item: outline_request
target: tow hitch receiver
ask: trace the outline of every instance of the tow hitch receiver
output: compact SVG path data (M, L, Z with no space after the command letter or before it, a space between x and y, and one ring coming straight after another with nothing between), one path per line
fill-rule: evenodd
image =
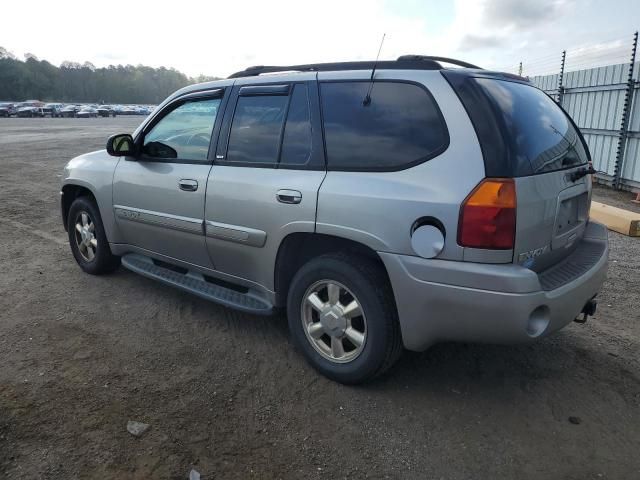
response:
M588 317L594 315L596 311L597 307L597 301L595 298L591 298L585 305L582 310L581 314L577 317L576 317L574 321L581 324L586 322Z

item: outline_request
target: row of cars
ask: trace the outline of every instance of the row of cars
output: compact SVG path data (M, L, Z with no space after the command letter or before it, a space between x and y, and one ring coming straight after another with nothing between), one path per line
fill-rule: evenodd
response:
M85 118L95 117L114 117L117 115L149 115L155 107L154 106L134 105L114 105L80 104L46 103L36 100L30 100L23 102L0 102L0 117L49 117L53 118L60 117Z

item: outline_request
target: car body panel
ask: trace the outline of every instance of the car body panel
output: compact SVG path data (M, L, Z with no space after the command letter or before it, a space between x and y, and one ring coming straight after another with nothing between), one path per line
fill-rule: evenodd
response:
M213 267L206 251L203 227L205 194L207 179L211 166L207 164L186 164L136 160L125 157L117 166L113 180L113 208L116 222L126 243L204 267ZM178 185L181 179L195 180L199 185L196 191L182 191Z
M94 196L98 205L108 241L117 243L124 241L116 225L113 209L113 178L116 167L121 159L108 155L105 149L78 156L68 162L64 169L62 179L62 187L69 186L76 186L88 189Z
M282 240L291 233L314 232L318 188L325 176L325 171L289 170L261 168L249 168L214 165L207 186L206 210L205 214L208 250L217 270L261 284L268 290L273 291L274 273L277 253ZM299 204L285 204L277 201L276 194L281 189L292 189L301 192L302 200Z
M466 262L455 262L458 273L434 277L433 260L386 253L380 253L392 283L400 320L404 346L410 350L421 351L438 342L451 341L478 342L510 344L528 342L549 334L563 327L579 315L586 303L598 293L605 279L608 265L608 244L606 227L593 222L588 225L590 231L581 241L602 244L602 252L588 270L578 277L551 291L544 291L534 271L511 265L500 265L486 271L487 266Z
M514 262L535 270L540 271L556 263L573 250L584 233L588 219L588 212L591 199L591 178L587 175L576 181L569 180L570 174L580 167L568 170L546 173L516 179L516 189L518 193L517 222ZM567 206L572 208L572 212L562 212Z

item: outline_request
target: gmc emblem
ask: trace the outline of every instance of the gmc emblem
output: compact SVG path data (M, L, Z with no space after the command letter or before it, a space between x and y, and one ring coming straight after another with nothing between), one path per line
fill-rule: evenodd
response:
M528 260L532 260L547 252L550 246L546 245L545 246L519 254L518 258L518 262L524 262Z

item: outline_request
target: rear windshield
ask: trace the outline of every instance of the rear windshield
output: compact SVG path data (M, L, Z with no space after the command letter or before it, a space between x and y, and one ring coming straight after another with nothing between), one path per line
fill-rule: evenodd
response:
M485 164L488 176L511 177L524 176L561 170L584 164L589 160L588 153L582 137L573 123L564 111L550 97L540 90L527 84L490 78L474 78L468 77L464 80L452 82L471 117L479 137L485 159Z

